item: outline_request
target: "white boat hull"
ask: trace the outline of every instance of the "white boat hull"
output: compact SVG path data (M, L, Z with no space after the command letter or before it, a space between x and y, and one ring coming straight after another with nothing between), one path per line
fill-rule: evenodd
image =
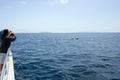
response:
M13 53L9 50L7 53L5 61L3 67L1 75L0 80L15 80L14 71L14 64L12 54Z

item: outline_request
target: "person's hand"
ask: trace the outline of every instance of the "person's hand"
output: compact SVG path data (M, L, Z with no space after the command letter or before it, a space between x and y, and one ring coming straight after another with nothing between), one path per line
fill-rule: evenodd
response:
M5 37L10 38L15 38L15 34L11 31L9 31L7 36Z
M15 35L12 31L10 34L10 38L15 38Z

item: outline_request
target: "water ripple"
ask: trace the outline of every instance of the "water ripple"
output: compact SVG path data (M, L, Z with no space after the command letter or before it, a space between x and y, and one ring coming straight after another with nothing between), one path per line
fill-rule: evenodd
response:
M15 68L16 80L120 80L120 47L119 43L120 39L120 33L116 34L110 33L112 34L98 33L94 34L90 33L91 34L83 33L64 34L46 33L42 33L38 34L17 34L17 41L11 46L14 58Z

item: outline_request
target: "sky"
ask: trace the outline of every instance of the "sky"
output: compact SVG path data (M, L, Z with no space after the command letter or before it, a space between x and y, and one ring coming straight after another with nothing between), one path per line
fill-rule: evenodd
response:
M60 33L79 32L120 32L120 0L0 0L0 29L8 28L9 29L15 32L21 33L26 32L50 32Z

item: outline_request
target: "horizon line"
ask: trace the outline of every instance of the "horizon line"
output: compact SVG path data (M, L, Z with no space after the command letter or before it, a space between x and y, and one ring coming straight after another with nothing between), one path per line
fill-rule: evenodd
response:
M20 33L120 33L120 32L114 32L110 31L112 32L15 32L19 34Z

